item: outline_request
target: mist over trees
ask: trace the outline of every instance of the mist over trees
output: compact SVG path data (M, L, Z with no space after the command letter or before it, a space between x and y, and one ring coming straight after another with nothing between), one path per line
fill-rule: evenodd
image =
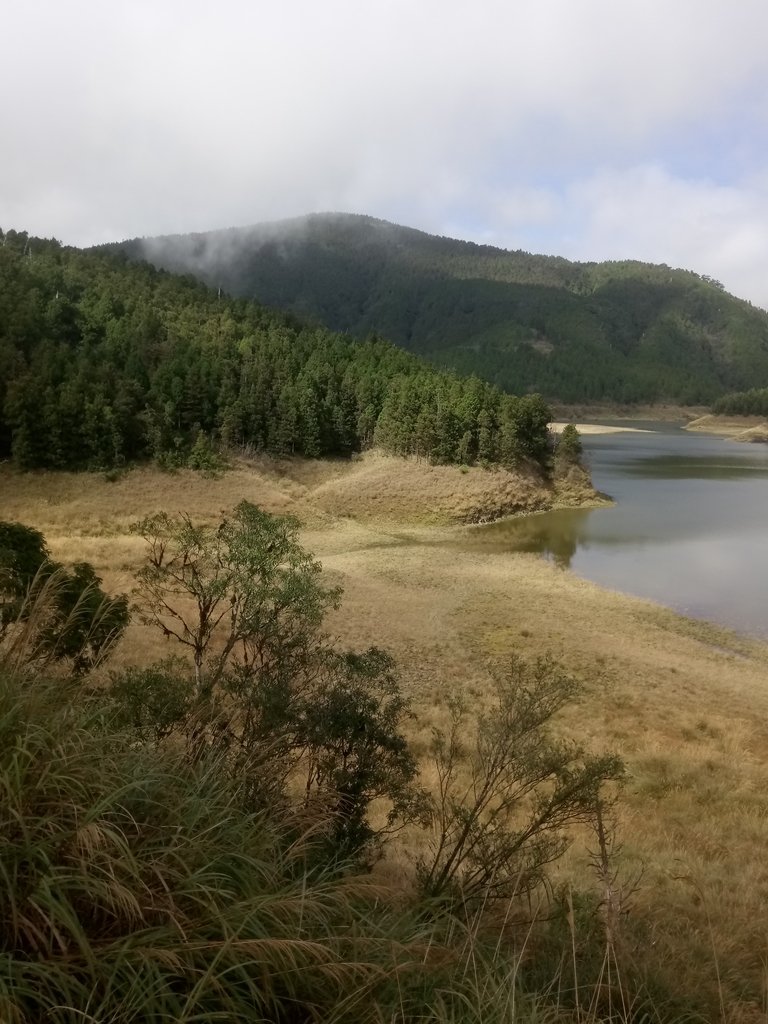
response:
M513 397L484 382L439 371L385 341L373 337L363 343L242 300L231 300L192 279L128 262L124 256L104 251L86 253L12 231L0 235L0 455L25 468L108 469L149 457L163 464L207 467L217 446L267 452L279 456L349 455L375 443L392 452L446 462L486 461L514 465L519 459L546 459L549 410L538 396Z
M726 391L768 385L768 314L726 293L719 282L706 275L633 261L582 263L444 238L363 216L323 214L253 227L131 241L115 246L129 255L178 272L189 272L213 286L318 320L327 326L363 338L373 331L438 365L481 377L512 393L537 392L551 400L584 401L708 403Z

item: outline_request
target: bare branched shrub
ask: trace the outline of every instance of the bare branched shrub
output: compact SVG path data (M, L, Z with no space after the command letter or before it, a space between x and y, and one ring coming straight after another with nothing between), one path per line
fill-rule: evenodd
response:
M341 590L324 585L320 564L298 544L296 522L242 502L217 527L196 525L188 516L153 515L133 528L147 542L147 561L136 575L138 603L145 621L154 624L192 655L194 686L175 668L170 674L162 665L113 681L111 691L124 717L157 741L175 730L195 759L213 751L235 776L251 778L253 803L259 806L284 794L288 779L303 786L304 804L321 803L332 827L335 852L346 857L370 851L399 824L417 814L416 763L400 730L409 712L388 654L373 648L361 653L335 651L322 627L326 611L338 604ZM380 799L389 802L383 827L373 830L367 813L371 802Z
M435 730L431 749L439 783L431 812L434 834L430 854L419 862L418 871L423 892L436 897L459 896L466 902L523 895L542 882L545 868L563 853L569 842L567 829L576 823L591 820L603 784L622 775L621 761L613 755L589 756L577 745L553 738L548 729L554 717L576 694L579 686L550 659L540 659L531 665L515 658L504 676L497 678L492 707L473 721L461 699L451 701L449 730Z

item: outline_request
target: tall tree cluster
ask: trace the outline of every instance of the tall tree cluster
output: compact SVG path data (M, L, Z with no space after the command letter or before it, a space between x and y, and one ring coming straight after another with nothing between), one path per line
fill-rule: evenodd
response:
M377 444L392 452L447 462L493 461L512 465L521 458L546 459L548 408L536 395L516 399L481 381L442 372L376 337L360 342L245 301L228 299L194 281L106 252L84 252L10 230L0 234L0 455L26 468L106 469L149 457L177 465L187 461L202 437L227 448L245 447L278 455L345 455Z

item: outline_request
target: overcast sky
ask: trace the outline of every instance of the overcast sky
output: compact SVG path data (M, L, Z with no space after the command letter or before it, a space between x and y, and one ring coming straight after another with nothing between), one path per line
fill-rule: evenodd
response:
M135 236L235 226L319 211L363 212L440 234L583 260L634 258L693 269L720 279L731 292L768 308L768 1L760 0L193 0L9 0L3 11L3 54L0 63L0 224L80 245Z

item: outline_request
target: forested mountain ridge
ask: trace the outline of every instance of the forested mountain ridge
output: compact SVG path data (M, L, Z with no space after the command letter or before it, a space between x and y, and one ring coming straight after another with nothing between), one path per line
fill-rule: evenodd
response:
M421 456L439 462L493 462L512 466L522 459L547 462L549 409L538 396L513 397L480 380L441 372L384 340L360 342L243 300L228 299L188 276L181 277L111 252L85 252L14 231L0 232L0 458L10 457L22 467L107 469L150 457L171 465L201 465L214 455L212 446L244 447L277 455L345 455L377 444L395 454Z
M213 287L312 318L331 328L363 338L373 331L439 365L480 376L513 393L535 392L563 401L676 402L687 404L710 402L726 391L768 384L768 314L726 293L716 281L692 272L633 261L582 263L444 238L359 215L319 214L292 220L206 233L131 240L117 246L132 258L145 258L161 268L194 274Z

